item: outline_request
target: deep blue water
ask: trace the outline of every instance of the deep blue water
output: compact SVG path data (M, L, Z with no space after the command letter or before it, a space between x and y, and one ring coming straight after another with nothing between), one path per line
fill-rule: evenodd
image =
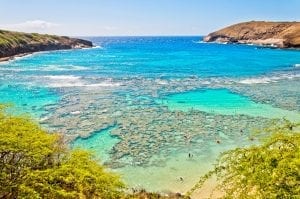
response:
M62 51L50 52L39 54L13 62L7 65L20 69L33 69L31 70L24 70L21 74L50 75L62 74L73 75L112 77L130 77L134 76L151 77L161 77L165 78L193 76L204 77L233 77L250 76L268 73L274 71L291 69L295 64L299 64L300 60L300 54L298 51L261 48L255 46L241 45L229 45L210 43L200 43L201 37L97 37L90 38L98 48L84 50ZM89 70L76 70L76 66L86 67ZM64 68L59 68L62 70L54 70L57 65Z
M200 43L200 37L133 37L131 38L94 38L95 44L102 46L103 53L100 55L95 52L93 60L88 63L92 65L96 65L100 62L103 66L102 72L112 73L120 75L138 75L154 77L160 76L169 77L179 77L193 75L204 77L214 77L218 76L235 77L261 74L276 70L280 70L292 67L293 64L298 64L300 57L300 53L294 51L267 49L269 48L258 48L254 46L240 45L229 45Z

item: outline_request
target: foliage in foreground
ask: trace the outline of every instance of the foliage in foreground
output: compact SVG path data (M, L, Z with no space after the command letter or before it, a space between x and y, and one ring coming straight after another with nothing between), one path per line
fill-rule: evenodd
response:
M147 192L143 189L141 190L137 190L135 191L131 194L127 194L124 199L182 199L187 198L189 199L189 197L184 197L186 196L179 194L181 193L171 193L164 195L157 193Z
M295 124L285 121L284 125L280 125L273 128L266 129L261 144L245 148L239 148L225 152L220 157L213 171L208 172L205 176L201 177L199 182L195 185L187 195L191 194L196 190L202 187L205 181L215 175L218 177L218 184L217 189L224 191L224 198L256 198L300 198L300 141L299 124Z
M123 190L124 185L117 176L104 170L104 168L93 160L90 153L81 150L69 151L63 146L62 138L56 134L49 134L27 118L7 115L3 112L4 107L0 106L0 198L103 198L107 199L112 198L119 198L123 197Z

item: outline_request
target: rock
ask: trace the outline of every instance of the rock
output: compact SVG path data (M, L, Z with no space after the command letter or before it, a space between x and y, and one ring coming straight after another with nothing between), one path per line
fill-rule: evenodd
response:
M271 46L281 48L300 48L300 22L276 22L254 21L246 22L233 25L230 26L209 34L203 38L203 41L208 42L235 43L240 43Z
M59 36L42 34L32 33L25 33L9 31L0 30L0 60L5 61L3 60L8 60L14 56L21 56L30 53L42 51L59 50L66 49L89 48L93 46L92 42L86 40L66 37L67 36Z

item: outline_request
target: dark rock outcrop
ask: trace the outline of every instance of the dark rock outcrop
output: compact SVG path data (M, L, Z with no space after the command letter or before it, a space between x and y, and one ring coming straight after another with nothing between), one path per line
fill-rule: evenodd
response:
M261 45L272 46L282 48L300 48L300 22L276 22L254 21L246 22L233 25L220 30L209 34L203 38L204 41L209 42L235 43L241 43Z
M48 35L44 34L30 33L24 33L8 31L0 30L0 58L8 58L14 56L36 52L42 51L59 50L66 49L85 48L89 48L93 46L92 42L86 40L71 38L63 36Z

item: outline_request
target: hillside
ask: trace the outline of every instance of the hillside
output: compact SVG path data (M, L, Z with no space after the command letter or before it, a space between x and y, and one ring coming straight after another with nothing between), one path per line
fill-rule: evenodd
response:
M276 22L255 21L247 22L232 25L230 26L209 34L202 40L209 42L221 42L238 43L242 43L262 45L272 46L282 48L300 48L300 22Z
M65 49L84 48L92 47L92 42L80 39L71 38L63 36L47 35L43 34L31 33L25 33L8 31L0 30L0 60L5 60L9 59L13 56L42 51L57 50Z

